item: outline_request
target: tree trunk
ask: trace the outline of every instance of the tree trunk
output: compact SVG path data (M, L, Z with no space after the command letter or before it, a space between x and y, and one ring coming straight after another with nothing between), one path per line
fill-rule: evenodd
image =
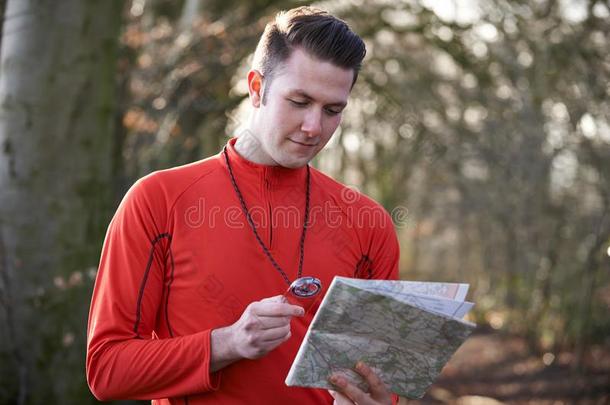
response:
M5 12L6 6L6 0L0 0L0 32L2 31L2 27L6 18ZM1 48L2 38L0 34L0 50Z
M0 236L3 242L0 270L0 328L7 332L0 334L0 357L12 360L0 362L0 392L9 392L8 403L72 403L87 389L83 379L63 378L70 375L70 368L79 367L84 371L84 359L65 349L74 345L83 345L88 304L84 299L91 285L83 280L83 271L96 266L101 240L109 215L115 97L114 77L118 31L121 19L121 3L116 1L44 0L9 0L5 14L12 17L4 22L0 63ZM79 286L86 294L74 295Z
M199 15L203 7L203 0L185 0L182 11L180 19L179 26L182 31L187 31L192 29L193 24Z

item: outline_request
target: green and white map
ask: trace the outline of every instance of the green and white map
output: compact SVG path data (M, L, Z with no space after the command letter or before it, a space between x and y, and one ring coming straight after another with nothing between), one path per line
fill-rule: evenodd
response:
M327 379L334 372L339 372L363 389L368 390L367 385L353 369L357 361L363 361L373 369L395 394L410 398L421 398L440 373L447 361L471 333L476 325L461 319L474 304L464 301L468 288L467 284L354 279L335 276L309 328L285 381L288 386L298 386L334 389Z

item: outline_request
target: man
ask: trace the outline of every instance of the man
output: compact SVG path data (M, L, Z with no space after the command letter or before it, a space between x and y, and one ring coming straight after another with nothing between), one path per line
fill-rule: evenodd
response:
M216 156L184 166L151 174L137 182L126 195L112 221L106 237L92 300L88 329L87 376L92 392L100 399L122 398L153 399L156 404L312 403L367 404L391 403L391 394L375 374L363 363L355 368L369 383L371 393L367 395L338 375L329 378L338 391L288 387L283 383L316 308L305 313L305 308L289 304L282 295L293 280L306 275L320 279L324 294L334 276L397 279L399 253L396 235L389 215L377 204L308 166L308 162L323 148L337 128L366 50L363 43L343 22L320 10L303 7L279 14L266 28L256 51L252 69L248 74L249 96L253 109L246 130Z

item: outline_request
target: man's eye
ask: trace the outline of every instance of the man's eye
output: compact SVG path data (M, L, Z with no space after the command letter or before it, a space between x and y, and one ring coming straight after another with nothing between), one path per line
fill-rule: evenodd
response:
M309 103L305 102L302 102L290 99L288 100L294 105L298 107L303 107L307 105Z
M337 111L330 109L325 109L325 110L327 114L332 116L337 115L341 113L341 111Z

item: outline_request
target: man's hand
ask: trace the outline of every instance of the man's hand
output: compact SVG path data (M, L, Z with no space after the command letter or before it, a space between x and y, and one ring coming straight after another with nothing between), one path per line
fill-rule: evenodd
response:
M281 295L251 303L245 310L238 321L228 327L212 330L212 359L210 368L212 372L242 358L255 359L262 357L291 337L290 324L292 316L304 316L304 309L299 306L288 304Z
M337 387L337 391L329 391L335 400L333 404L340 405L350 405L354 404L361 405L392 405L392 397L391 393L386 386L374 372L362 362L358 362L355 369L365 380L368 384L370 388L370 395L364 392L354 385L348 382L345 377L335 374L330 377L330 382Z
M255 359L262 357L291 337L290 324L291 316L302 316L304 312L303 308L295 305L288 304L282 296L276 296L251 303L246 309L239 320L234 324L230 326L232 345L236 354L242 358Z

